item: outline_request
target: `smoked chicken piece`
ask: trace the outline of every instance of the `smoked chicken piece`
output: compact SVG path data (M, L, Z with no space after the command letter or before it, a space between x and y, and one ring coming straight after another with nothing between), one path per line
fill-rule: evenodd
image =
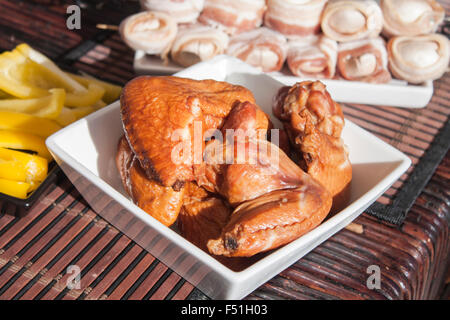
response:
M195 182L188 182L185 186L184 203L179 215L177 224L182 236L195 245L204 251L208 252L207 244L209 240L219 238L223 229L230 219L232 208L222 199L200 187ZM240 271L254 263L256 258L231 258L223 256L217 256L213 255L214 258L229 268L235 271Z
M246 138L252 138L265 139L269 128L273 126L268 117L258 106L253 103L247 102L236 102L222 126L220 131L216 130L214 137L216 139L207 142L204 153L204 161L200 164L194 166L194 173L196 181L199 185L211 192L215 192L218 180L224 168L221 164L225 164L226 146L221 142L225 139L232 141L237 137L243 140L239 141L246 141ZM231 162L235 159L232 156ZM215 153L216 150L221 152Z
M228 223L224 228L219 238L208 241L207 246L211 254L231 257L248 257L258 253L273 249L292 241L319 225L326 217L332 205L332 199L328 191L321 185L305 173L302 185L298 188L274 191L263 195L258 198L243 203L234 210Z
M212 195L207 194L204 198L185 196L185 202L179 215L178 226L182 236L203 250L207 252L207 241L219 237L223 228L227 223L230 217L232 210L222 199ZM203 188L197 186L198 190ZM188 183L194 185L196 183ZM189 190L193 190L192 186Z
M119 140L116 156L116 166L119 172L122 182L124 188L128 195L132 194L130 178L129 171L133 163L134 158L135 158L134 154L131 149L128 142L124 135Z
M234 130L235 134L239 134L238 130L242 130L248 137L256 137L264 140L268 130L272 125L268 116L255 104L247 101L235 103L233 107L225 121L221 129L223 137L227 137L227 130Z
M270 124L265 114L254 104L246 102L235 105L222 127L222 131L225 141L214 140L207 144L204 154L204 164L196 169L197 183L212 192L217 192L226 198L231 205L235 206L243 202L260 196L274 190L296 187L302 183L302 179L305 174L285 153L274 144L264 139Z
M333 196L339 195L346 189L352 178L352 168L348 156L348 152L341 138L341 134L344 124L344 118L340 105L333 101L326 89L325 85L318 81L304 81L296 84L288 89L282 87L274 101L274 113L284 124L291 143L301 156L300 166L315 179L319 181Z
M121 98L121 111L125 134L133 151L146 174L165 186L171 186L178 190L187 181L194 181L193 164L196 159L195 154L199 153L200 163L204 144L203 133L208 130L221 127L224 119L229 113L236 101L247 101L254 102L254 98L251 92L244 87L212 80L194 80L169 76L161 77L141 76L132 80L124 87ZM195 127L201 136L196 139L198 145L194 145L194 131Z
M156 219L165 225L170 226L176 221L182 205L183 204L184 188L176 191L171 187L165 187L156 181L148 177L143 170L132 151L124 135L119 141L118 150L116 158L116 164L122 179L123 184L126 191L130 196L135 204Z
M246 141L241 142L237 140L233 143L221 143L217 141L213 144L209 144L205 152L205 158L206 166L213 166L211 170L215 173L211 182L215 187L215 191L219 193L227 199L230 204L235 207L241 203L258 197L274 190L293 188L297 187L303 183L303 180L307 174L301 169L280 149L275 145L266 140L251 139Z

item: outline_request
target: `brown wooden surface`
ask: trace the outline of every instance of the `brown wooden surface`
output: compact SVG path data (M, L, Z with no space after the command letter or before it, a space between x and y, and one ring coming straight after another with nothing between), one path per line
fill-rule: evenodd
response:
M89 207L66 178L50 187L47 195L26 217L18 219L0 212L0 299L202 299L204 295L98 216ZM306 256L253 292L246 299L429 299L438 297L447 271L449 250L450 158L448 153L399 228L365 214L356 219L352 228L342 230ZM136 2L115 10L107 5L100 10L90 9L82 12L82 30L74 32L68 31L65 25L65 6L42 6L23 1L0 0L0 51L14 48L18 43L27 42L58 62L63 67L71 67L122 84L133 77L132 64L133 54L121 41L117 34L104 34L99 42L95 23L117 24L123 16L136 10ZM448 120L450 112L450 77L448 74L435 83L435 93L429 107L422 109L402 109L389 107L350 105L344 106L345 116L407 154L413 160L413 167L377 202L390 203L427 151ZM65 285L68 277L67 267L74 264L80 266L82 271L81 290L68 290ZM366 285L367 269L371 265L379 265L382 275L381 290L369 290ZM81 45L89 49L69 66L64 58Z

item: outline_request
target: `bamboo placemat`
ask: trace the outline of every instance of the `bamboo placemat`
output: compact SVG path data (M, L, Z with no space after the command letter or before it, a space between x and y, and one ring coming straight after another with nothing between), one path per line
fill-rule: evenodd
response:
M344 105L345 116L407 154L413 162L413 166L377 202L382 208L398 206L398 194L405 193L414 199L419 195L401 227L382 222L366 213L359 217L350 228L341 231L292 266L251 294L247 299L255 299L416 298L432 298L436 296L447 264L449 249L448 218L450 161L448 155L436 171L436 167L448 149L448 117L450 113L449 93L450 75L435 82L435 93L429 105L423 109L403 109L388 107L357 105ZM46 197L26 217L18 219L0 212L0 299L202 299L204 295L93 212L65 177L51 186ZM99 21L107 23L117 22L132 7L107 11L93 11L84 16L82 32L69 32L65 25L65 8L61 6L45 7L22 1L0 0L0 49L10 50L19 43L27 42L58 62L62 67L91 74L100 78L122 84L134 77L132 70L133 54L114 32L99 32L94 26ZM374 291L366 288L367 267L374 264L382 268L382 289ZM66 288L67 268L73 264L81 268L82 288L71 290ZM422 187L434 171L434 176L421 193Z

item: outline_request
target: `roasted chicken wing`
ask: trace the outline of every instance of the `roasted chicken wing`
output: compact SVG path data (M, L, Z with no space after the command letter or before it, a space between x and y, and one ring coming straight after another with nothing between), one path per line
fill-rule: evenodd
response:
M194 244L205 252L209 252L207 246L208 241L220 237L222 230L229 221L232 209L225 200L215 195L208 192L203 188L192 182L188 182L185 187L184 203L178 218L178 228L183 237ZM230 257L213 255L213 257L234 271L241 271L253 263L257 257L252 258Z
M214 140L207 144L204 154L204 163L201 168L203 172L196 170L196 178L199 185L205 187L209 190L217 192L224 196L233 207L243 202L260 196L270 191L288 188L293 188L299 186L302 178L305 173L278 147L265 139L267 131L270 125L266 115L253 103L246 102L237 104L231 111L222 128L223 142L219 140Z
M191 182L185 195L185 199L178 221L178 228L183 236L203 250L207 251L207 240L219 237L223 228L228 222L232 210L226 202L213 194L206 193L203 188L199 187L194 183Z
M245 201L253 199L274 190L293 188L297 187L303 183L303 179L306 173L299 167L280 149L275 145L266 140L254 139L240 143L234 140L234 143L222 143L218 142L208 145L205 151L205 160L207 169L215 174L209 174L212 179L211 184L215 186L215 191L225 197L232 206L236 206Z
M184 192L184 187L177 191L170 187L165 187L155 180L148 177L141 167L139 162L133 153L126 139L122 137L119 142L118 152L116 158L116 163L120 173L125 190L130 196L135 204L166 226L172 225L176 220L180 211L183 202Z
M298 188L292 189L277 190L263 195L258 198L243 203L234 210L228 223L224 228L219 238L208 241L207 245L209 250L212 254L233 257L251 256L255 254L273 249L290 242L296 239L321 223L328 213L332 204L332 197L325 188L309 176L305 174L304 184Z
M348 152L340 136L344 125L344 118L340 105L332 100L324 85L320 82L305 81L298 83L291 87L282 87L274 100L274 114L283 122L291 143L300 156L300 166L309 174L325 186L333 196L340 195L347 189L352 177L352 168L348 156Z
M221 127L224 119L228 114L236 101L247 101L254 102L254 98L251 92L243 87L212 80L206 80L200 81L175 77L159 77L141 76L132 80L124 87L121 97L121 107L122 119L126 136L134 153L147 175L153 177L164 186L173 186L176 190L186 181L194 181L193 168L194 152L199 152L201 157L202 146L194 146L194 137L195 121L198 125L201 136L207 130ZM204 139L199 139L200 145Z

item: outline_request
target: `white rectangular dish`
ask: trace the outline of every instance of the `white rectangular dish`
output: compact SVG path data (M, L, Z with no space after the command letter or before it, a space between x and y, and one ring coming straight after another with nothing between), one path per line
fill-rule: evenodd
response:
M212 298L221 299L241 299L296 261L351 222L392 185L410 166L410 159L399 151L351 122L347 120L343 133L343 139L348 146L353 167L353 177L350 203L345 209L324 221L320 226L287 245L273 251L241 272L234 272L186 240L173 229L164 226L130 201L123 188L115 163L117 144L123 132L120 114L120 104L118 101L72 124L49 137L46 144L58 163L75 186L97 213L181 276ZM187 69L176 75L196 79L215 79L245 86L253 92L259 105L274 121L275 126L279 125L271 111L272 98L280 87L281 83L236 59L223 56Z
M337 102L348 103L378 105L411 108L423 108L428 104L433 94L433 81L428 81L421 85L415 85L409 84L405 81L395 80L385 84L377 84L353 81L341 80L327 80L320 80L327 85L328 90ZM163 75L167 75L182 71L182 67L170 61L166 64L158 57L154 56L150 56L141 51L136 51L134 59L134 69L137 74ZM282 71L269 74L273 77L286 85L292 85L299 81L312 79L302 79L291 74L289 70L285 67Z

